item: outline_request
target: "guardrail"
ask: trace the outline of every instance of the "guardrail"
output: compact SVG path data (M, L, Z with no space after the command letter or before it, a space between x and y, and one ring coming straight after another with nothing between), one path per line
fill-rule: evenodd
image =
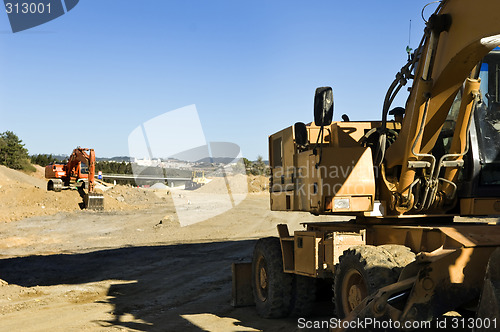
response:
M132 174L106 174L104 173L100 175L104 180L104 178L109 179L115 179L136 180L147 180L180 181L187 181L192 179L190 178L168 177L160 177L152 175L138 175L136 176ZM96 175L96 179L100 177Z

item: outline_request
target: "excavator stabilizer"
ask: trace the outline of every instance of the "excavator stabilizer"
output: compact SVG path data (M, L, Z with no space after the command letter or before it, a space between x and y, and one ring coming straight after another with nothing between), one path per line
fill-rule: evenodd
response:
M84 204L85 202L85 207L86 209L95 210L104 210L104 199L103 194L93 193L89 193L85 195Z

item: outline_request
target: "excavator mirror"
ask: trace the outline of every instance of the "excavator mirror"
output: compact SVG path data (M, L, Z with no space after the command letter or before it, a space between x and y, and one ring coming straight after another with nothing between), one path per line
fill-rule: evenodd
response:
M326 126L331 124L333 117L333 93L331 87L320 87L315 90L314 107L314 121L316 126Z
M294 126L295 140L297 145L302 146L302 147L307 145L308 143L308 136L307 127L304 123L300 122L298 122L294 124Z

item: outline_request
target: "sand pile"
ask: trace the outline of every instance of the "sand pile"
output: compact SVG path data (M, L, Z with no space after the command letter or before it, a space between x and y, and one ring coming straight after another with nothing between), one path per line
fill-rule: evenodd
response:
M269 188L269 178L268 176L256 175L250 175L247 177L248 183L248 188L249 192L253 193L264 192L268 192Z
M268 177L262 176L257 176L251 175L247 176L240 174L238 174L233 176L212 178L209 183L203 186L196 190L196 192L205 193L223 194L227 193L227 187L228 185L233 193L257 193L269 190L268 189L268 185L269 181Z
M104 191L106 210L109 202L111 208L115 202L125 203L131 208L139 209L142 208L146 208L152 204L165 204L165 196L168 195L169 191L164 189L145 189L129 186L116 185L111 189Z
M81 210L80 205L83 201L78 191L74 190L64 190L58 193L46 190L46 180L40 176L43 174L43 168L37 166L37 171L31 175L25 173L0 166L0 222L5 222L22 219L28 217L34 216L55 214L59 212L68 212ZM104 193L104 203L106 211L140 209L145 208L153 204L160 204L165 202L165 198L155 194L155 190L146 190L132 187L122 186L116 186L112 189L108 190Z
M32 176L24 173L20 171L13 170L6 167L0 165L0 185L7 185L17 183L27 184L28 185L38 187L45 188L46 184L45 180L41 179L42 178Z
M34 173L30 173L29 175L36 178L41 179L45 181L45 168L39 165L32 165L34 166L36 170Z

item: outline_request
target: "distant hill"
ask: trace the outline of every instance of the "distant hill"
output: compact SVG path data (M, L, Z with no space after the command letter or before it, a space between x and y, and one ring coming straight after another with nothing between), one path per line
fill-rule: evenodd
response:
M126 156L118 156L110 158L104 157L96 157L96 161L108 161L121 162L123 161L128 162L130 161L130 157ZM70 155L51 155L55 158L62 161L64 160L68 160L69 156Z
M66 160L69 158L69 155L51 155L56 159L57 159L61 161Z
M209 157L201 159L195 162L200 163L214 163L219 164L219 163L223 164L227 164L231 162L235 159L226 157L216 158L207 158ZM264 163L267 165L269 165L269 161L265 160L264 159ZM255 161L257 160L253 161L251 162L257 162Z
M223 164L227 164L233 161L235 159L229 157L213 158L206 157L206 158L201 159L196 161L196 163L204 163L211 164L209 163ZM130 162L131 158L132 157L126 156L116 156L111 158L105 157L96 157L96 161L107 161L120 162L124 161L126 162ZM68 159L70 155L51 155L55 158L62 161ZM266 160L263 162L267 165L270 163ZM175 160L177 159L170 158L170 160ZM163 162L167 159L162 159ZM177 160L180 161L184 161L182 160Z
M227 164L233 162L234 158L223 157L219 158L211 158L207 157L196 161L198 163L210 163L223 164Z

